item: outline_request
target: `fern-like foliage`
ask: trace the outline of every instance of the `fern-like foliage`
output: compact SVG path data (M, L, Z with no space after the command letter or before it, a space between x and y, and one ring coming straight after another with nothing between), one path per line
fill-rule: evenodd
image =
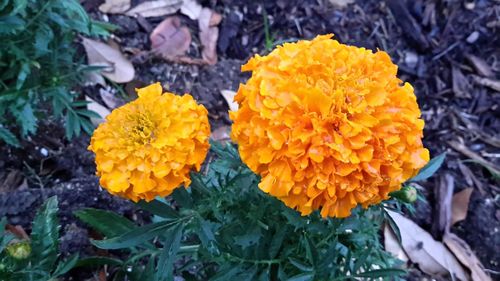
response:
M66 134L68 138L79 135L82 130L90 134L93 128L88 118L91 113L86 108L84 103L76 101L78 95L71 90L80 81L83 74L89 68L84 65L82 60L76 58L74 43L77 34L83 34L89 36L107 35L107 31L103 29L103 25L97 24L90 19L77 0L0 0L0 69L0 139L10 145L19 146L18 136L24 137L36 133L38 120L51 115L56 118L64 118L66 127Z

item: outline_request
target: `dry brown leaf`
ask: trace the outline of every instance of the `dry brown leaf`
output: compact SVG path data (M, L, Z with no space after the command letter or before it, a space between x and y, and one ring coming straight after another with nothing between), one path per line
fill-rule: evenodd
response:
M236 92L229 90L221 90L221 95L223 96L227 103L231 111L237 111L239 106L237 102L234 101L234 98L236 94Z
M152 32L150 36L150 40L152 45L152 51L169 60L176 60L176 58L184 56L191 42L191 35L189 29L186 27L181 25L181 21L178 17L174 16L172 17L168 17L159 24Z
M471 272L471 276L473 281L490 281L492 280L488 274L484 271L484 267L481 263L477 257L473 252L468 244L453 233L446 233L443 238L444 243L463 265L465 265Z
M157 0L153 1L147 1L140 4L136 6L130 10L126 12L126 15L133 16L140 15L143 17L155 17L169 15L173 14L179 10L182 4L182 0Z
M329 0L330 3L334 6L340 8L344 8L351 4L355 2L355 0Z
M24 240L30 240L30 238L27 234L24 229L21 225L15 225L7 224L6 226L6 230L10 232L19 239Z
M200 40L203 46L202 55L203 60L209 64L213 65L217 63L217 53L216 51L218 35L219 35L219 30L217 26L221 20L221 15L207 8L203 8L200 14L198 21L200 31L199 34Z
M202 6L196 1L198 0L184 0L182 5L180 9L181 13L189 17L189 18L193 20L197 20L198 19L200 15L202 10Z
M468 280L467 275L460 264L449 250L441 243L433 239L431 235L412 221L406 218L400 214L389 210L386 210L393 219L397 225L401 233L402 243L402 247L412 262L418 264L421 270L426 273L432 275L441 275L453 274L457 278L463 281Z
M82 37L82 43L86 51L89 65L97 65L105 67L101 72L102 75L111 80L118 83L125 83L131 81L135 75L135 71L132 64L120 51L115 49L107 44L90 39Z
M405 262L406 263L409 259L407 255L404 251L400 244L395 235L388 225L386 224L384 227L384 247L386 251L390 253L396 258Z
M467 215L470 198L471 194L472 194L473 188L467 188L455 194L454 195L452 200L451 221L451 225L453 225L457 222L461 221L465 219Z
M106 116L110 114L110 110L98 103L94 100L91 98L87 96L85 96L85 100L90 103L87 104L87 109L95 112L101 116L103 118L90 118L91 121L94 126L98 126L100 124L105 121Z
M106 0L105 3L104 3L99 6L99 10L104 13L116 14L120 14L125 12L129 9L130 9L131 4L131 0Z

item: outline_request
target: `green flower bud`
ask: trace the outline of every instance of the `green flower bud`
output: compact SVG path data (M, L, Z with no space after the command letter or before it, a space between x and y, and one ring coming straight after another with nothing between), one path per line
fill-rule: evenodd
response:
M25 259L30 255L31 251L31 247L29 242L27 241L23 241L19 242L11 243L6 249L9 255L14 258L20 260Z
M417 199L417 190L412 186L403 186L400 190L392 192L388 195L399 200L406 203L412 203L416 201Z

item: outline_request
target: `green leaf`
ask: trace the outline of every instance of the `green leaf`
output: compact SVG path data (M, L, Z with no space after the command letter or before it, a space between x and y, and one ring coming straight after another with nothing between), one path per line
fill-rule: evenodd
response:
M75 267L97 267L105 265L116 266L120 266L124 263L121 260L113 258L97 256L95 257L90 257L79 260L76 264Z
M290 229L285 226L277 230L272 239L271 243L269 247L269 258L273 259L274 258L276 257L280 250L284 239Z
M302 271L305 271L310 272L314 270L315 269L311 266L307 265L299 260L291 257L288 258L288 259L292 265L293 265L297 268Z
M73 255L63 262L60 262L57 267L53 274L52 273L52 278L60 276L65 274L75 267L77 263L79 258L79 254L78 253Z
M184 208L192 208L193 204L192 198L187 189L181 186L182 187L177 188L172 194L173 199L180 205Z
M126 218L115 213L111 211L102 210L91 208L87 208L74 213L79 219L89 225L96 230L107 237L114 237L124 234L138 227L131 221Z
M167 219L175 219L179 218L179 214L169 205L157 199L154 200L149 202L142 200L137 203L138 206L143 209L153 214L161 217Z
M35 266L35 267L45 271L50 271L54 265L57 259L59 228L57 216L58 206L57 196L56 198L55 196L48 199L41 207L38 211L33 222L31 237L32 243L31 241L32 250L31 261Z
M176 221L164 221L155 223L139 227L126 233L116 237L104 240L91 240L91 243L98 247L102 249L118 249L134 247L139 245L150 240L155 237L160 235L170 228L174 226L179 222Z
M316 265L318 254L315 246L312 242L307 234L304 234L305 241L306 255L309 261L312 265Z
M0 139L6 143L12 146L16 147L20 147L20 144L18 140L13 133L9 130L1 126L0 127Z
M444 161L446 156L446 152L445 152L435 157L428 162L419 172L416 176L409 180L414 182L424 180L430 177L440 168Z
M25 62L21 64L21 67L17 76L16 87L17 90L21 89L24 84L26 79L31 72L30 64L29 62Z
M18 123L21 124L22 134L24 136L25 136L29 133L35 133L36 131L36 118L34 114L33 110L30 104L26 103L23 107L19 115L16 116L18 120Z
M156 273L156 281L173 280L173 264L175 260L178 251L180 247L180 243L182 238L184 226L181 222L174 227L168 230L164 235L163 245L163 249L160 255L158 262L158 267Z
M309 281L314 280L314 273L303 273L294 276L286 280L289 281Z
M245 234L236 236L233 237L234 240L234 244L241 246L244 249L249 247L258 243L262 236L262 232L260 227L257 225L245 230L247 230Z

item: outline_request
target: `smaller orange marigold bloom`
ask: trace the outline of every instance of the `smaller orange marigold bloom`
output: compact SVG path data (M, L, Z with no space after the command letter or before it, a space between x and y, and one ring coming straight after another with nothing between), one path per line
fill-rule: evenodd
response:
M100 178L100 184L111 193L132 200L136 202L141 199L148 201L152 200L157 196L166 196L170 194L180 185L188 186L191 181L188 173L194 168L199 171L208 151L210 130L206 108L196 103L192 96L187 94L180 96L170 93L162 93L161 83L157 83L137 90L138 94L137 99L112 111L106 118L106 122L99 125L92 137L89 149L95 153L95 160L97 168L97 174Z
M390 192L400 189L401 183L415 175L429 161L429 153L422 143L424 122L420 117L420 111L411 85L400 80L397 76L397 67L383 50L375 53L363 48L345 45L331 39L332 35L323 35L309 41L305 40L280 46L266 56L257 55L242 67L242 71L252 71L252 75L246 84L241 84L235 99L239 104L239 111L229 113L233 122L232 137L238 144L242 160L256 173L261 175L260 189L280 199L288 206L306 215L315 210L320 210L323 217L347 217L358 204L366 207L388 198Z

